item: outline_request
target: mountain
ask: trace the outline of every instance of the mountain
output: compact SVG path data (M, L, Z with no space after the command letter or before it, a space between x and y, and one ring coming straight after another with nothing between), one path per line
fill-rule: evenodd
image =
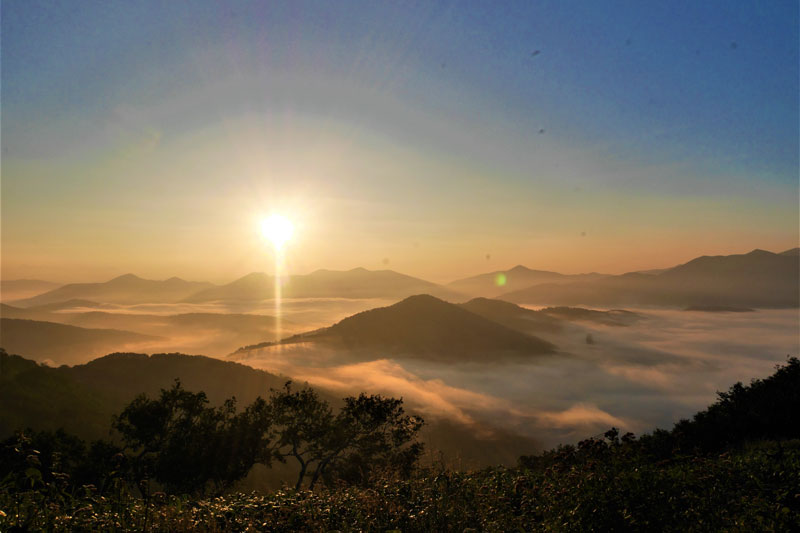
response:
M143 279L131 274L127 274L103 283L81 283L69 284L33 297L14 302L15 306L26 307L32 307L78 299L90 300L102 303L130 304L153 303L171 303L180 301L201 290L213 287L211 283L186 281L176 277L161 281Z
M457 299L461 296L453 291L436 284L389 270L373 271L360 268L344 271L318 270L310 274L289 276L281 285L281 294L283 298L399 298L421 293L430 293L446 299ZM259 300L275 298L275 278L262 273L251 273L229 284L204 290L185 299L186 302L196 303L214 301Z
M59 287L62 284L42 280L28 279L21 279L19 280L0 280L0 300L9 301L31 297Z
M446 286L455 291L472 296L493 298L508 292L526 288L536 284L547 283L567 283L577 281L583 281L599 279L606 276L596 273L567 275L554 272L528 269L529 268L519 265L509 270L492 272L458 280L450 283Z
M785 251L780 253L780 255L787 256L800 256L800 247L796 247Z
M692 306L733 306L761 308L783 308L800 306L800 284L797 277L800 272L800 255L785 252L780 254L755 249L751 253L725 256L703 256L655 275L631 273L589 281L564 284L542 284L504 294L501 299L517 303L561 305L615 306L650 305L683 307Z
M27 354L41 361L47 359L58 365L85 361L110 350L121 349L131 346L142 345L159 339L154 337L131 332L111 329L88 329L50 322L20 319L2 318L0 322L0 345L8 351Z
M509 302L495 299L481 298L475 298L465 303L459 304L460 307L477 315L515 330L525 333L537 332L542 333L556 333L562 330L563 325L560 320L542 312L524 308Z
M287 338L281 343L286 344L311 342L342 350L349 356L376 358L388 355L416 358L441 362L496 362L509 357L531 357L554 352L555 347L550 343L535 337L526 335L471 312L457 305L448 303L429 295L415 295L391 306L374 309L353 315L327 328ZM270 345L266 343L241 349L237 353Z

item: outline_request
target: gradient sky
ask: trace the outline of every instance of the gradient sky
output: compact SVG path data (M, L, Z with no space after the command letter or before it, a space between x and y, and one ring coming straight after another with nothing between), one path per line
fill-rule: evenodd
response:
M2 0L2 277L94 281L129 272L156 279L174 276L223 282L253 271L271 271L272 255L258 233L258 219L276 210L289 216L299 227L286 255L290 271L303 273L319 268L387 268L440 281L521 264L566 272L616 272L668 266L705 254L743 253L758 247L778 252L798 245L798 5L796 1L744 2L379 2L50 2Z

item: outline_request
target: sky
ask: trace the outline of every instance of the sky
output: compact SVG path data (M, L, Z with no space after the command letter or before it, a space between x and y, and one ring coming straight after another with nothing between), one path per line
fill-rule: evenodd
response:
M284 253L287 270L301 274L318 269L387 268L441 282L516 265L570 273L597 271L611 273L671 266L700 256L793 248L800 242L798 199L798 2L752 2L530 1L522 2L62 2L3 0L1 6L2 279L39 278L57 281L98 281L129 272L157 280L171 277L226 282L253 271L272 272L273 252L259 233L259 220L278 212L292 219L296 230Z

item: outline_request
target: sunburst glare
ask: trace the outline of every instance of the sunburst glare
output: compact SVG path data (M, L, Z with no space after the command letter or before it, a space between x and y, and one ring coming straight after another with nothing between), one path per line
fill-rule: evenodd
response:
M273 214L261 222L261 227L262 235L272 243L276 250L281 250L286 243L290 240L294 232L294 226L290 220L284 216L279 214Z

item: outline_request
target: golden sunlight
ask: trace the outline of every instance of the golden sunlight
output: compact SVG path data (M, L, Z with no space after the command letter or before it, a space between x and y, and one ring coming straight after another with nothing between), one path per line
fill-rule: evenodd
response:
M273 214L261 222L261 230L264 237L272 243L276 250L281 250L285 244L292 236L294 229L292 222L284 216L277 214Z

